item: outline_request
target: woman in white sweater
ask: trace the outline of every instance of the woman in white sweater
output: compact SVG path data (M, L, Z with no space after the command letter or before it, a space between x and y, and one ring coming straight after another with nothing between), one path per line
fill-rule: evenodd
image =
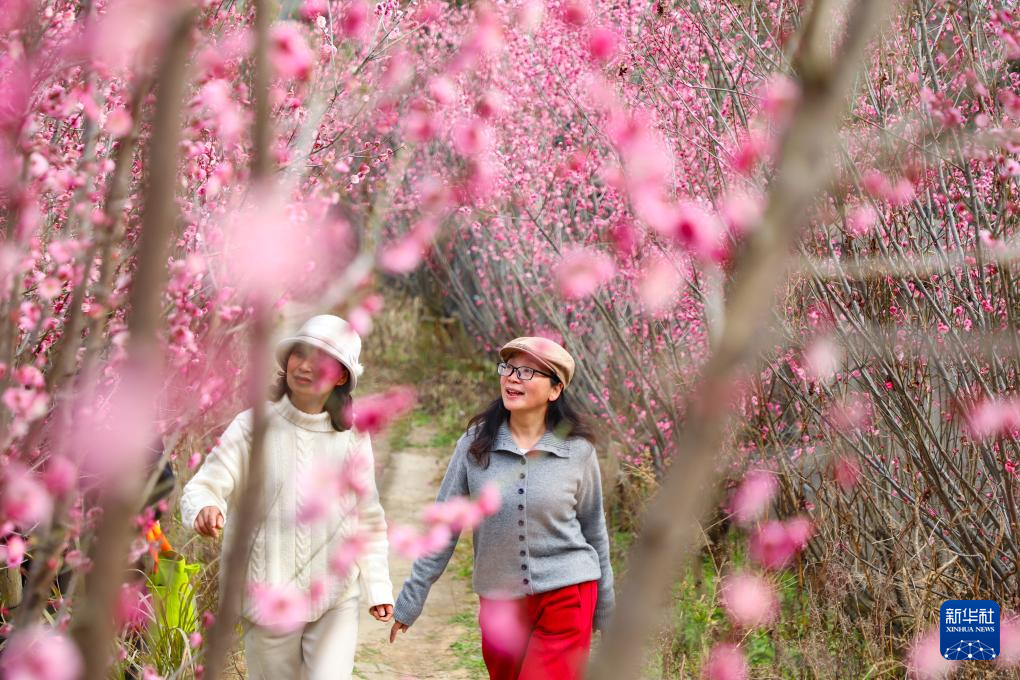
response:
M385 519L376 488L369 435L351 430L347 423L351 394L363 369L359 362L361 339L345 321L330 314L311 318L295 335L279 343L275 356L282 370L276 389L276 400L267 404L268 427L265 437L264 519L256 530L247 567L249 590L241 612L248 677L269 680L308 678L351 678L357 636L359 600L368 600L371 614L379 621L391 620L393 599L387 559L388 544ZM186 485L181 498L182 522L204 536L216 537L222 527L229 535L231 513L243 482L251 444L252 413L249 409L235 417L195 477ZM286 611L287 625L280 626L280 611L264 611L265 605L255 593L294 593L296 602L281 596L274 605ZM355 492L342 499L323 490L335 473L339 486ZM228 557L222 573L236 578ZM357 480L352 483L352 468L363 467Z

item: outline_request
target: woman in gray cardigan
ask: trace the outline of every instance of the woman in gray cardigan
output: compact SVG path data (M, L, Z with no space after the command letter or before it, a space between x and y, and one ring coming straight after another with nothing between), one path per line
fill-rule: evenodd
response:
M572 408L564 391L573 377L575 362L562 346L544 338L522 337L501 347L499 366L501 396L470 421L467 432L459 439L436 500L477 495L486 483L494 482L501 490L502 507L474 531L474 588L480 597L479 619L484 659L492 680L570 680L583 677L593 630L603 628L614 605L613 579L598 467L591 428ZM391 642L419 618L430 588L445 569L457 543L456 535L442 552L417 559L395 605Z

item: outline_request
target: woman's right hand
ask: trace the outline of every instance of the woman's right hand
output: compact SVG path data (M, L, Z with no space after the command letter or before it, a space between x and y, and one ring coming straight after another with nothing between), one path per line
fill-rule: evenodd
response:
M408 630L409 626L399 621L395 620L391 628L390 637L390 643L392 643L396 640L398 633L405 632Z
M219 530L223 528L224 524L224 519L222 514L216 506L207 506L201 510L196 518L194 525L196 532L202 535L215 538L218 536Z

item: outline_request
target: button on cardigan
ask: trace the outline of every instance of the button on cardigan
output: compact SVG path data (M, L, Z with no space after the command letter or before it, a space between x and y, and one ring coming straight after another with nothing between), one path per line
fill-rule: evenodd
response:
M267 403L267 431L265 437L265 485L263 495L265 519L256 531L248 564L248 582L295 586L307 594L315 582L325 584L325 595L311 606L306 621L315 621L344 595L356 594L355 581L360 581L360 591L370 606L393 603L387 556L388 547L386 523L374 480L374 467L369 436L350 430L339 433L332 428L328 413L308 414L296 408L285 394L279 401ZM216 506L225 517L223 546L230 546L231 521L247 467L252 437L252 410L240 413L230 424L196 475L185 485L180 502L183 525L193 530L195 519L203 507ZM369 489L354 511L340 511L311 525L294 521L305 501L307 477L323 463L338 463L359 450L370 463L364 474ZM336 547L358 531L367 538L367 548L344 579L330 574L329 560ZM246 600L242 613L251 620L254 613ZM223 575L236 573L227 560Z
M594 447L583 438L564 439L548 431L531 450L541 452L531 457L517 447L505 422L496 435L488 467L483 469L468 452L474 432L463 435L458 442L441 485L437 501L444 501L457 496L476 496L487 482L494 482L500 487L502 503L497 513L485 519L473 532L474 558L473 581L475 592L488 599L514 599L592 580L598 581L598 600L593 627L603 629L614 606L613 575L609 557L609 543L604 515L600 475ZM417 559L396 601L394 616L399 621L411 626L421 613L430 588L446 568L459 537L455 536L441 552Z

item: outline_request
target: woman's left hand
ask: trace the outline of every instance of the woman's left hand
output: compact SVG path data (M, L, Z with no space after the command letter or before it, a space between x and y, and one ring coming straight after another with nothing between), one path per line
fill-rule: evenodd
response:
M383 622L387 622L392 619L393 611L393 605L387 604L382 604L370 607L369 611L376 620Z

